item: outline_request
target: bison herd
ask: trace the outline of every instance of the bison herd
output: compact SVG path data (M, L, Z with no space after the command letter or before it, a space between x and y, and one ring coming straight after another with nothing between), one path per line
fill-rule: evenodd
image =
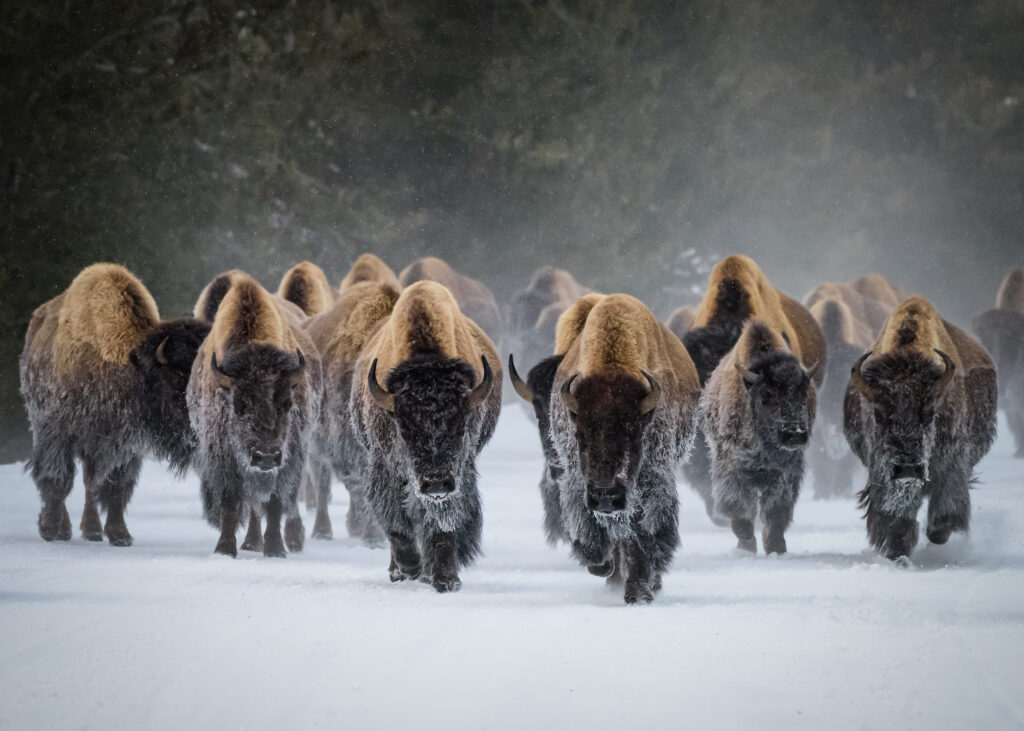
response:
M972 471L994 442L998 401L1024 457L1024 268L1007 274L992 308L973 320L974 337L943 319L927 299L899 292L879 275L817 285L800 303L774 287L753 259L731 255L715 265L702 302L677 308L664 323L632 295L594 293L562 270L544 266L504 309L485 286L432 256L412 262L398 276L374 254L363 254L334 289L319 266L304 261L286 272L274 294L240 269L220 274L201 291L192 317L161 321L154 299L138 279L118 264L97 264L84 269L64 292L35 310L20 362L21 388L34 439L28 467L40 493L39 534L47 541L71 539L72 529L65 503L79 459L87 491L80 530L86 540L132 545L124 515L146 454L166 460L174 471L198 473L205 517L221 532L214 551L235 557L239 527L248 526L240 548L279 558L302 549L306 533L299 503L315 515L311 536L329 540L332 477L350 493L346 532L371 546L390 546L390 580L424 580L443 593L461 587L459 572L480 552L483 518L475 460L495 430L502 402L520 397L538 430L545 460L540 485L547 539L565 543L589 573L622 585L626 603L652 602L679 542L677 477L680 473L704 501L710 520L731 527L741 551L757 552L756 523L764 553L782 553L806 468L812 472L815 497L848 496L861 463L868 476L859 497L870 543L888 558L906 561L918 541L918 511L927 497L926 537L938 545L969 526Z

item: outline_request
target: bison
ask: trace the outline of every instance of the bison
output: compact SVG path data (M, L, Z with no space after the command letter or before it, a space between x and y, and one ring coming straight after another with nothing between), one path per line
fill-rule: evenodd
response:
M554 354L542 360L529 370L526 381L519 376L514 364L514 354L509 354L509 368L510 380L515 391L531 408L536 419L545 460L540 483L540 488L544 513L544 527L547 541L552 545L569 540L562 520L560 500L560 481L563 469L551 437L550 424L550 405L553 381L557 370L564 356L580 333L593 306L602 299L601 295L591 293L573 303L558 320L555 336Z
M804 306L813 312L815 305L822 301L829 300L841 302L849 312L851 319L846 326L857 331L858 336L872 340L881 329L895 305L862 294L848 284L840 282L825 282L812 289L803 299Z
M716 513L729 519L741 550L757 552L753 522L759 513L763 524L762 540L765 554L786 553L785 531L791 522L804 471L804 454L814 423L816 393L813 380L819 364L805 368L780 333L759 319L753 318L746 322L740 338L727 356L720 362L707 382L701 402L702 427L710 448L712 493Z
M299 307L306 316L313 316L326 311L334 304L337 294L330 286L324 272L316 265L308 261L303 261L289 269L281 280L277 295Z
M560 395L550 403L550 430L563 473L560 482L561 515L575 558L593 574L610 578L624 577L624 601L629 604L652 602L678 543L678 511L674 469L684 458L691 443L700 388L695 367L681 342L638 300L622 293L603 297L591 308L580 332L557 368L552 389Z
M328 539L334 535L328 511L332 469L351 495L346 523L349 536L360 538L369 545L378 545L384 541L384 537L374 517L366 497L366 476L368 472L366 453L354 435L349 407L355 368L361 349L367 339L390 313L398 297L398 291L390 284L365 281L345 289L334 306L326 312L309 320L303 326L321 355L324 378L324 397L320 421L309 462L309 472L314 483L316 498L316 515L312 537Z
M929 498L926 535L932 543L944 544L952 531L967 531L970 514L969 488L973 468L988 451L995 437L997 389L994 365L984 349L960 329L943 320L925 298L912 297L896 308L870 350L861 356L852 367L844 404L844 431L851 448L868 470L868 483L858 496L866 517L868 538L872 545L890 559L909 557L918 540L917 512L925 496Z
M891 310L897 306L905 298L901 291L892 286L881 274L872 273L850 281L848 284L855 292L867 298L880 302Z
M999 405L1006 414L1008 425L1016 444L1015 457L1024 457L1024 314L1009 309L995 308L984 312L974 318L972 328L994 361L998 379Z
M349 288L363 282L375 282L387 285L397 291L401 290L401 284L391 268L378 257L371 253L364 253L357 258L339 285L339 292L344 293Z
M152 296L135 276L117 264L94 264L78 274L66 291L36 309L30 323L20 361L21 389L33 437L32 454L27 464L44 503L38 520L39 534L47 541L71 539L72 528L65 501L72 488L76 458L82 462L86 494L80 529L85 540L100 541L105 534L112 545L127 546L133 542L123 515L136 484L143 456L149 451L169 460L175 471L185 470L192 459L196 439L189 425L183 395L196 351L208 327L192 318L161 322ZM106 510L105 526L100 523L99 509Z
M500 344L504 335L504 324L501 312L493 294L483 283L457 272L444 261L436 257L424 257L413 262L403 269L399 277L400 285L407 287L415 282L427 280L441 284L450 290L464 315L474 321L488 336L495 345Z
M815 385L820 387L826 362L826 345L819 326L803 305L774 288L755 262L744 255L732 255L719 262L712 271L707 292L699 306L693 326L683 337L683 343L692 356L702 387L721 361L737 342L748 319L758 318L784 337L793 352L805 367L816 365ZM709 517L718 524L725 524L715 512L712 490L710 453L702 430L698 430L692 457L684 467L684 476L703 499Z
M483 522L475 465L476 456L493 434L502 403L500 389L491 386L502 373L496 349L482 329L461 312L450 290L432 281L420 281L405 288L388 317L363 346L356 366L351 399L353 430L368 455L368 497L375 516L391 544L390 580L416 579L423 573L439 593L460 589L459 568L468 565L478 553Z
M1024 267L1020 267L1007 274L1001 283L997 294L996 307L1000 309L1010 310L1024 315Z
M666 326L681 340L692 327L696 317L697 307L693 305L683 305L674 310L665 322Z
M319 418L321 391L321 368L317 351L299 325L299 317L250 277L237 275L218 306L212 327L195 360L187 393L191 421L199 440L196 463L199 472L206 518L222 531L215 552L237 556L235 534L247 505L253 516L243 549L262 550L265 556L285 557L285 542L291 551L301 550L304 535L294 500L302 477L311 430ZM259 538L256 511L265 511L267 522L265 534ZM281 515L288 516L284 542L281 535Z

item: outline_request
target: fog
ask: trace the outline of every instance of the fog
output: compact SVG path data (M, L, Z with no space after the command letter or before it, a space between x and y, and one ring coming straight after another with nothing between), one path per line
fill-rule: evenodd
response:
M818 283L878 271L902 289L929 297L945 317L966 327L972 315L991 306L1002 274L1024 261L1024 7L1018 0L867 7L853 0L743 3L583 1L436 2L421 0L333 3L96 2L86 9L72 3L13 1L0 8L0 163L3 203L0 273L0 458L23 459L27 442L17 383L17 358L32 309L63 290L82 267L100 260L122 262L142 278L166 318L187 313L205 283L224 268L243 267L271 288L296 261L311 259L337 284L357 254L373 250L397 271L419 255L437 255L485 283L506 303L542 263L562 266L595 290L636 293L660 316L695 299L707 264L729 253L751 254L777 287L798 298Z

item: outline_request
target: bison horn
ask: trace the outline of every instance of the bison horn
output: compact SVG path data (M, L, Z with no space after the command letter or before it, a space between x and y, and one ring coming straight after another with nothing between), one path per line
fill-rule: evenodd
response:
M394 394L388 392L378 384L376 376L377 359L375 358L371 364L368 375L368 386L370 394L373 399L381 408L390 413L394 413L395 409L395 398Z
M168 365L168 359L165 352L165 348L168 338L166 336L158 346L156 350L155 357L157 362L162 365Z
M644 370L640 370L648 381L650 387L650 391L642 400L640 406L640 411L641 415L645 415L653 410L657 405L660 399L661 391L660 386L650 373Z
M230 388L232 381L232 377L225 373L220 367L217 362L216 352L214 352L211 357L211 366L218 386L225 389Z
M527 383L521 379L516 370L513 360L513 356L510 352L508 362L510 379L515 390L518 395L527 402L532 404L534 396L533 391Z
M812 380L819 370L821 365L821 361L819 360L804 370L805 375L806 373L807 378Z
M483 371L483 377L481 381L470 393L468 397L468 403L470 410L478 407L487 397L491 391L493 378L492 372L488 362L485 356L481 356Z
M298 385L301 381L302 376L306 363L304 356L301 349L297 349L297 353L298 367L291 373L290 382L293 387Z
M576 373L562 384L560 391L560 395L570 413L574 415L578 413L578 403L576 398L571 391L571 386L576 377Z
M760 376L746 368L741 364L737 362L735 365L736 370L737 370L746 384L752 385L759 380Z
M936 349L934 350L942 359L945 365L945 369L938 383L940 390L944 390L948 386L952 379L956 369L955 364L949 355L940 350Z
M863 377L861 369L863 364L870 355L872 351L868 351L858 358L851 368L851 382L857 390L866 398L872 399L872 390Z

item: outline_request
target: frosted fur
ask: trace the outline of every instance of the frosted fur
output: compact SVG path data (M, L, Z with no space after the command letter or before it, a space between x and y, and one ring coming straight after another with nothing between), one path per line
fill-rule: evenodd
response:
M594 574L624 578L626 603L651 602L678 544L678 520L674 470L685 458L692 439L699 387L692 362L676 337L665 328L641 302L627 295L610 295L599 299L590 311L577 340L569 348L554 378L550 411L552 440L562 468L559 499L564 529L572 545L573 555ZM648 388L641 371L650 372L661 388L661 396L651 413L640 419L636 449L627 448L625 461L616 469L615 479L630 485L625 491L625 509L615 516L601 515L588 508L587 483L593 477L582 470L577 432L595 419L614 418L611 411L588 414L593 405L583 404L575 422L559 393L563 383L573 377L575 393L589 393L591 385L597 386L601 408L629 410L633 403L616 403L620 387L641 396ZM592 456L591 464L610 457L602 454Z
M301 550L302 531L296 503L312 430L318 419L322 392L321 364L316 348L299 326L298 318L282 306L279 299L262 289L254 280L245 277L235 280L217 310L210 335L205 340L194 363L187 394L190 417L198 442L196 465L201 481L206 518L222 530L216 552L236 555L235 532L248 513L267 515L267 528L262 547L266 556L285 556L279 525L282 515L288 517L289 549ZM270 418L276 420L275 437L280 440L281 466L269 471L258 471L251 466L249 436ZM239 372L232 377L230 388L224 386L211 365L215 355L221 369L235 363ZM254 393L257 411L239 410L233 405L242 393ZM290 391L288 401L267 403L271 391L276 395ZM293 371L299 372L293 388L289 388ZM299 369L299 352L306 363Z
M995 437L996 381L993 363L982 347L956 327L942 320L927 300L914 297L897 307L861 368L863 387L852 376L846 390L844 406L844 431L852 449L868 469L868 483L860 493L870 544L890 558L910 556L918 539L917 509L928 498L927 536L933 543L944 543L952 531L967 531L970 518L969 488L973 468L990 447ZM922 479L907 479L898 472L909 459L922 466ZM944 351L956 365L950 381L944 386L940 379L947 371L935 349Z
M367 458L364 450L352 430L352 421L349 409L355 366L365 341L391 312L399 293L392 285L366 281L348 287L330 310L304 323L303 327L321 354L324 373L324 403L311 452L308 478L315 493L316 520L312 535L319 538L333 538L333 530L328 512L332 471L344 484L350 496L346 525L350 536L360 538L369 545L382 545L385 539L374 517L366 495Z
M454 591L461 587L458 569L469 564L480 551L482 512L475 465L476 456L493 434L500 409L502 372L495 347L479 327L461 313L449 290L435 282L423 281L407 286L382 324L364 344L355 367L349 406L353 433L367 456L364 469L367 496L375 517L390 542L391 552L390 578L395 581L426 576L438 592ZM368 386L369 367L376 360L378 385L394 396L394 413L388 412L372 398ZM492 387L477 408L469 408L468 395L482 382L484 357L492 372ZM423 492L433 484L451 480L452 490L439 500Z
M759 515L764 525L763 539L765 553L783 553L787 550L784 534L791 521L804 471L804 446L786 446L777 435L785 425L797 425L809 435L814 432L815 390L781 336L763 321L753 319L748 321L734 348L717 366L706 385L701 399L702 427L709 449L712 494L716 512L730 519L741 550L757 551L752 524ZM753 371L758 377L758 383L746 384L737 367ZM775 409L754 407L763 396L782 403Z

